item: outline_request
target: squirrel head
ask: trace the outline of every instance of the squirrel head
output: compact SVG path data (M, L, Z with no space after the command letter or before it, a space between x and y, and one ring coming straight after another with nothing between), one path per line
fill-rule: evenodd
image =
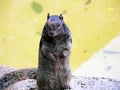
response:
M46 25L45 25L47 30L46 31L49 36L53 37L58 35L64 32L63 29L63 25L62 27L63 21L63 17L61 13L58 17L58 15L50 15L48 12L47 19Z

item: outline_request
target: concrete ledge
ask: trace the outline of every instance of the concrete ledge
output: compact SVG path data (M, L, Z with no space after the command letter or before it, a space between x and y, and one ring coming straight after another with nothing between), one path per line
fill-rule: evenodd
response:
M71 87L72 89L70 90L120 90L120 81L118 81L108 78L104 78L90 77L77 77L73 76L71 82ZM20 81L8 87L6 90L37 90L36 80L31 79L27 79L27 80Z
M71 82L70 81L71 89L72 90L120 90L120 81L118 80L112 79L112 78L96 77L87 77L81 76L83 77L79 76L73 76ZM27 79L25 80L19 81L16 83L15 83L7 88L6 90L37 90L36 80L34 79ZM1 65L0 68L0 76L2 76L6 73L8 73L14 70L16 70L11 67L3 65Z
M120 81L115 80L110 78L106 78L102 77L104 78L96 77L85 77L77 76L73 76L70 84L71 86L71 90L120 90ZM37 90L36 80L32 79L26 79L28 80L19 81L10 86L6 89L4 90ZM6 66L0 66L0 74L1 76L5 74L6 73L8 73L14 70L13 68Z

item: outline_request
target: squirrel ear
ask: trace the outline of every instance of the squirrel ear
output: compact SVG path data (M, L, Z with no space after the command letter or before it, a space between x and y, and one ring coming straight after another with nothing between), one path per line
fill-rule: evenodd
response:
M49 19L50 15L48 12L47 19Z
M63 21L63 17L61 13L59 17L61 21L62 19Z

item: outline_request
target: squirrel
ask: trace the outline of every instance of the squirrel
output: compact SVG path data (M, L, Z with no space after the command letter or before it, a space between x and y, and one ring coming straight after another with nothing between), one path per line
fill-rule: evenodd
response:
M70 53L71 55L72 42L71 33L69 29L65 23L64 23L62 14L58 15L60 16L54 15L50 15L48 12L47 19L42 32L42 36L40 40L38 56L38 68L23 69L15 71L13 71L4 75L1 79L0 77L0 90L4 90L10 85L19 81L27 79L37 79L37 82L38 90L68 90L70 89L70 85L69 85L72 75L69 63Z
M69 84L72 76L70 67L69 62L70 55L71 51L72 44L72 40L70 31L66 25L63 20L63 17L61 13L60 16L54 15L50 16L50 15L48 12L47 21L44 26L41 39L40 41L39 50L39 58L38 71L38 75L37 80L38 90L68 90L70 89L70 85Z

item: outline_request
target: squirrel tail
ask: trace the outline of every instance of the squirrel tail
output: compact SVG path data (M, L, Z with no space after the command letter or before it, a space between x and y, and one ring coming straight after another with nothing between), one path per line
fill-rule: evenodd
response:
M24 80L27 79L36 79L37 77L37 68L32 68L28 69L22 69L14 71L11 72L4 75L0 78L0 90L3 90L12 84L17 82L18 81Z

